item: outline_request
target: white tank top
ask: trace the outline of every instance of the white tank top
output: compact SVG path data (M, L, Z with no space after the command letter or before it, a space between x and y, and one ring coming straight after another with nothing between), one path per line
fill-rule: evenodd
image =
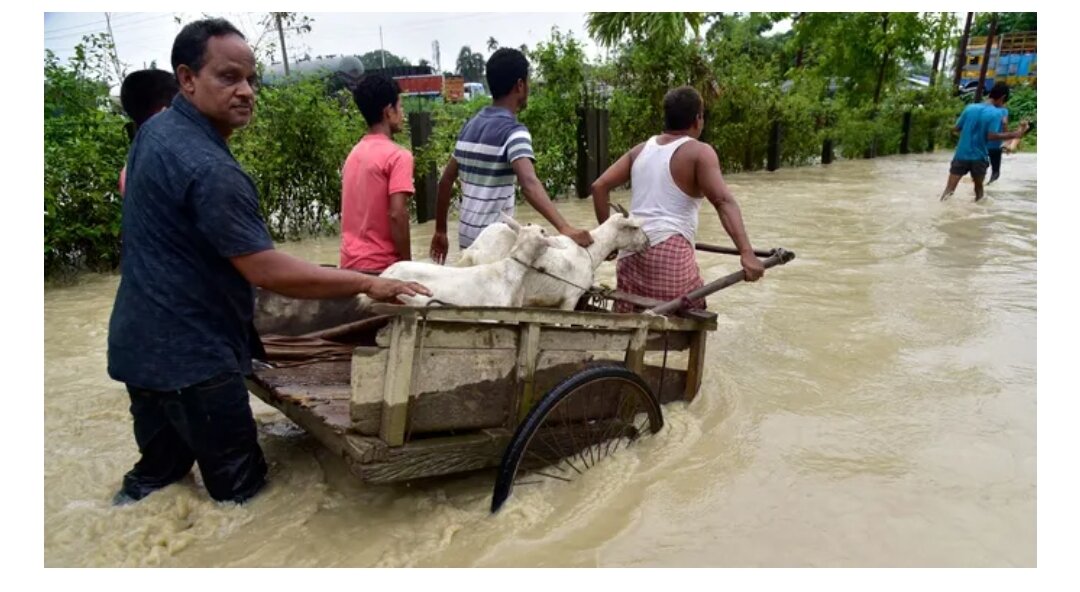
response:
M696 198L688 195L677 186L671 173L671 159L676 150L692 138L684 137L663 145L657 143L657 136L652 136L633 162L631 177L632 187L631 214L642 221L642 228L654 246L676 234L682 235L693 245L695 240L702 198Z

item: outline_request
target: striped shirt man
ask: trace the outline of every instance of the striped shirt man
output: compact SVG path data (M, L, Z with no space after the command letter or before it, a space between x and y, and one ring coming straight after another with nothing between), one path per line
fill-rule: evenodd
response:
M535 159L530 132L508 109L490 106L482 110L465 124L457 139L454 154L458 167L462 195L459 210L459 246L463 249L469 247L483 229L499 220L500 213L514 214L516 177L511 163L520 158Z

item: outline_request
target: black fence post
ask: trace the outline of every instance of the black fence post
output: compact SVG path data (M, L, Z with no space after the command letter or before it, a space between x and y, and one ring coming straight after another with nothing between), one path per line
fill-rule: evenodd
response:
M771 172L777 170L780 165L780 152L781 124L779 120L773 120L770 131L768 145L767 164L766 169Z
M583 198L589 194L591 181L588 178L587 164L588 160L588 138L586 122L586 107L581 106L577 108L577 147L576 170L576 191L579 198Z
M597 148L596 152L597 158L597 179L610 166L611 162L609 151L610 134L609 111L606 109L598 109L597 118Z
M910 111L906 111L903 115L902 132L902 137L900 147L900 154L909 154L909 143L912 124L912 114Z
M927 152L934 152L935 148L936 141L935 136L935 126L931 120L931 124L929 127L927 141Z
M593 107L580 107L578 111L578 138L576 192L579 198L588 197L591 193L591 185L600 175L606 167L608 159L609 121L607 111Z
M422 174L418 171L414 171L414 182L416 191L415 198L418 223L423 223L435 217L437 186L437 178L435 169ZM433 128L431 112L417 111L408 115L412 150L415 155L428 144Z
M834 161L833 148L833 139L826 137L823 142L821 158L822 164L830 164Z

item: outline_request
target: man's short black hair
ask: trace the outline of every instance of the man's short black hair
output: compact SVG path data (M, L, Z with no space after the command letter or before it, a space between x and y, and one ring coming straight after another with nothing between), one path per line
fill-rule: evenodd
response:
M158 69L147 69L133 72L126 77L121 85L120 94L121 105L124 111L134 122L136 129L153 115L162 109L169 106L173 98L179 91L179 86L174 75L169 72Z
M493 100L497 100L509 94L519 79L528 81L529 71L529 62L521 51L511 48L500 48L491 55L486 64L486 77L491 95Z
M1003 81L999 81L994 84L988 96L992 99L1002 99L1003 101L1007 101L1010 95L1010 89L1007 83Z
M664 117L664 129L672 131L686 130L693 126L696 119L703 112L703 101L697 90L689 86L683 86L669 91L665 96L663 101Z
M187 65L193 72L198 73L203 66L208 42L211 37L234 35L246 39L242 33L227 20L220 18L214 18L195 21L185 26L176 37L172 48L171 59L174 74L176 74L180 65Z
M392 78L382 74L375 73L364 76L353 90L353 99L368 125L375 125L382 121L384 108L388 106L395 106L401 91L398 82Z

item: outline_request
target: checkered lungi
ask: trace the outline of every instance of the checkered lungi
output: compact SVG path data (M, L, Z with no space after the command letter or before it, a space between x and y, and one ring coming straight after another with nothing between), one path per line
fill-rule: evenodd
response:
M704 285L696 259L694 247L681 235L677 234L643 251L617 260L617 289L622 291L663 301L668 301L679 298ZM643 309L624 302L616 301L614 312L636 312ZM703 298L692 302L692 309L705 309L705 303Z

